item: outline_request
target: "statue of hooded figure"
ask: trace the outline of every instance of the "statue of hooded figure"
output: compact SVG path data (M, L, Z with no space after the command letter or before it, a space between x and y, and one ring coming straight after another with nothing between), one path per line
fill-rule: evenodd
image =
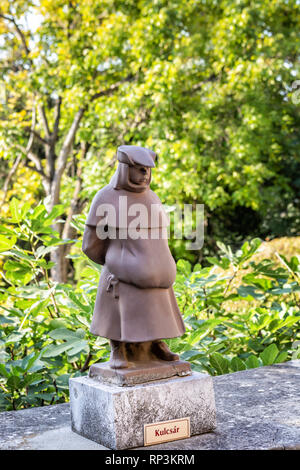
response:
M156 154L151 150L141 147L129 145L122 145L117 149L118 167L109 184L99 191L93 199L86 223L83 239L82 250L91 260L103 266L99 283L90 331L95 335L108 338L111 345L110 367L115 369L129 367L129 361L144 360L150 357L165 361L175 361L179 359L178 355L171 352L167 345L162 339L178 337L184 334L185 328L176 300L172 286L176 276L176 265L168 246L167 235L168 218L158 197L150 188L151 168L155 167Z

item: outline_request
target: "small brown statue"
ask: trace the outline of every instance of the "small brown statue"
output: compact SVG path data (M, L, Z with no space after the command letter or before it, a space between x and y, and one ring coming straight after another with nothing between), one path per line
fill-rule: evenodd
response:
M135 361L157 360L162 361L179 361L179 356L171 352L163 339L181 336L186 330L176 300L172 286L176 275L176 265L168 246L166 231L169 222L160 200L150 188L151 170L155 165L156 155L152 150L132 145L123 145L118 148L117 157L119 162L117 170L109 184L99 191L94 198L86 222L86 227L84 232L82 250L93 261L103 266L100 279L90 331L94 334L109 339L111 346L110 369L122 369L130 367Z

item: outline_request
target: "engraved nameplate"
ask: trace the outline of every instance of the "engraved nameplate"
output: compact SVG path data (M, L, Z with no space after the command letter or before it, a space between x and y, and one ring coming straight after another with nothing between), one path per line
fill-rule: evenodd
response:
M144 425L144 446L147 446L176 440L183 439L190 437L190 418L184 418L149 424Z

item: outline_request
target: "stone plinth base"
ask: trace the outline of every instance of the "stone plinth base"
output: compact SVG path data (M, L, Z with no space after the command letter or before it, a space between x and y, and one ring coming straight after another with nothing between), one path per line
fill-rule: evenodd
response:
M176 376L185 376L191 374L191 367L189 363L185 361L171 361L154 360L145 362L139 361L132 363L132 367L121 369L111 369L109 362L100 363L96 363L91 366L89 372L90 377L100 381L121 386L130 386L156 380L164 379Z
M126 387L103 383L89 377L82 377L70 379L70 398L72 430L85 437L112 449L123 449L144 446L144 425L158 422L190 417L190 436L212 431L216 426L216 418L215 403L212 378L205 374L193 372L192 375L167 379Z

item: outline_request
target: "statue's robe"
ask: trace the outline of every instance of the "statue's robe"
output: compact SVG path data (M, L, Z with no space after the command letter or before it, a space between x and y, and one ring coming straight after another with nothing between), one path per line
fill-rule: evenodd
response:
M90 331L96 335L119 341L130 342L139 342L178 337L184 333L185 329L172 286L176 276L176 265L169 249L166 233L169 222L159 198L148 188L142 192L134 192L123 189L115 189L113 182L99 191L94 198L87 218L83 241L83 250L90 259L104 265L101 273ZM138 220L137 231L146 238L135 239L129 238L131 224ZM138 208L135 204L143 204L147 209L148 216L140 220ZM115 216L111 217L105 210L99 212L100 207L107 209L109 204L115 209ZM108 238L100 240L99 236L104 237L103 233L108 233ZM124 211L124 195L126 198L127 212Z

